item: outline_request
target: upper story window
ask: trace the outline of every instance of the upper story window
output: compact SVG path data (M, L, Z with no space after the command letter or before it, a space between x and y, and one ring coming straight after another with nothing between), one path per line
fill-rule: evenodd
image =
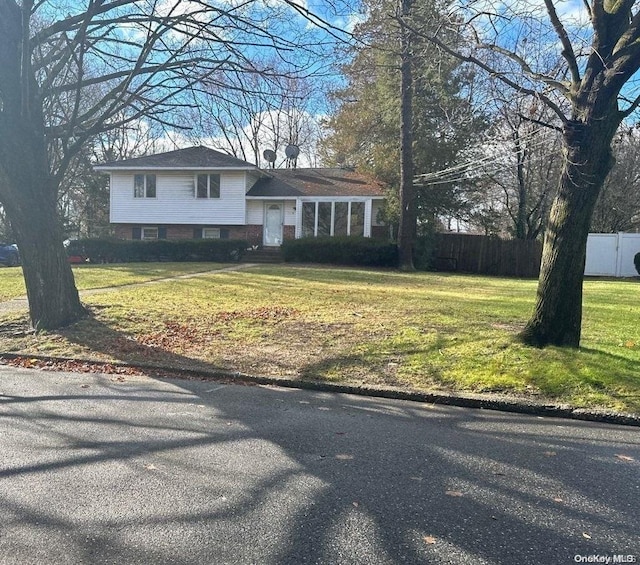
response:
M134 198L156 198L156 174L136 174L134 177Z
M196 177L196 198L220 198L220 174L198 174Z

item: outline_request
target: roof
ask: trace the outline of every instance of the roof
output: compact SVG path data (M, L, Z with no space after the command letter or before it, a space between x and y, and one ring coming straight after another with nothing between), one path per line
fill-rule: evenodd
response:
M248 197L262 197L335 196L349 196L384 197L384 185L375 179L349 169L335 168L300 168L298 169L272 169L262 172L266 175L259 179L247 193Z
M162 169L180 170L189 169L257 169L255 165L234 157L203 146L197 146L124 160L109 162L95 166L95 170Z

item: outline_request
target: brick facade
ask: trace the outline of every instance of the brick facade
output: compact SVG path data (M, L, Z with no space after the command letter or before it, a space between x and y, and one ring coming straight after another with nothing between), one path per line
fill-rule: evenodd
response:
M228 239L249 239L248 234L250 226L232 226L210 225L205 226L201 225L161 225L147 223L143 224L114 224L114 231L115 237L121 239L133 239L133 232L134 228L147 227L166 227L166 239L173 240L190 239L194 239L194 230L205 227L210 228L218 228L224 230L228 233ZM262 226L256 226L260 228L260 239L262 232Z

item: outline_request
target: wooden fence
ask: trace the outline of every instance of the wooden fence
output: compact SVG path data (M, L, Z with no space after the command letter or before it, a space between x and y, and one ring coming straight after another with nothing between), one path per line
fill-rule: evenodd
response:
M542 246L539 241L523 240L505 240L487 236L451 233L437 234L434 254L436 270L472 273L503 276L528 277L538 277L542 251Z

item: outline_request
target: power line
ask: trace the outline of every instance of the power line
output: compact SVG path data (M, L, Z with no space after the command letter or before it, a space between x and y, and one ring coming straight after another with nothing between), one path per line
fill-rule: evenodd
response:
M424 179L415 183L419 186L431 186L443 184L449 184L459 182L472 180L475 178L481 177L484 171L480 170L476 175L463 174L470 172L467 170L461 169L453 172L458 174L458 176L448 178L446 174L452 174L454 173L440 174L444 171L439 171L431 174L425 179L426 175L420 175ZM495 158L493 162L501 165L497 168L502 171L512 165L509 163L501 163ZM540 159L544 159L557 154L557 152L548 152L541 156ZM545 146L547 144L542 142L532 148Z

